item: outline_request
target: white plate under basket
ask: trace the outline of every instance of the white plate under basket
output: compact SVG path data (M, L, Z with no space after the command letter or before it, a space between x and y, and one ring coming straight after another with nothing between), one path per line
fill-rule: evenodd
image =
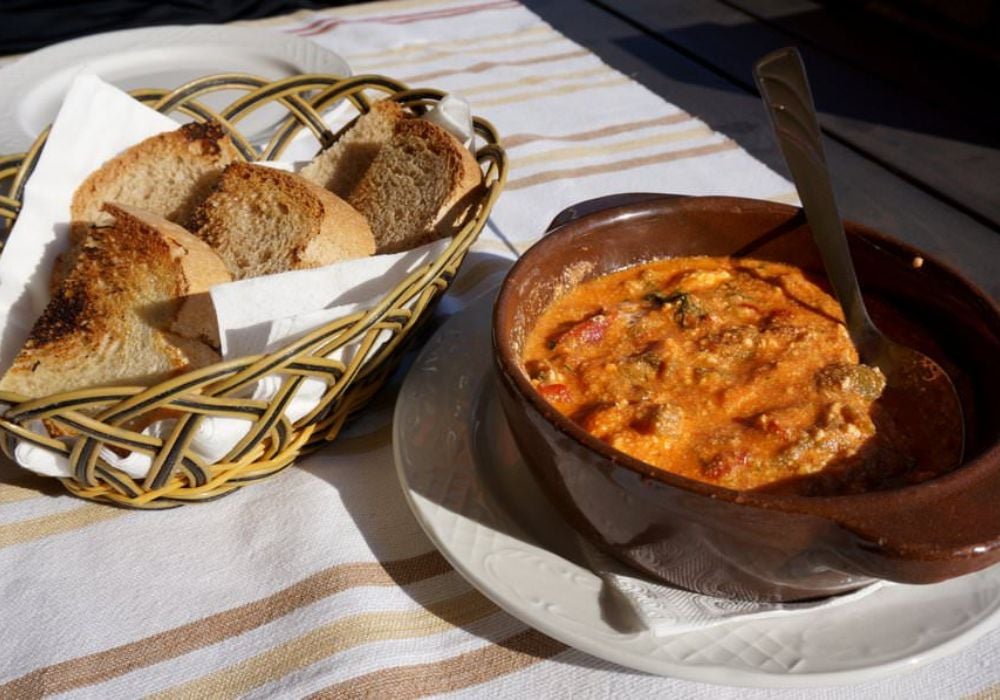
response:
M350 77L350 67L341 56L307 39L276 31L246 27L196 25L158 27L116 31L63 42L29 54L0 70L0 154L18 153L27 149L39 133L53 121L74 76L85 69L122 89L149 88L174 89L196 78L217 73L245 73L273 80L301 73L326 73ZM282 108L268 105L249 115L239 126L241 132L253 140L261 139L288 112ZM218 110L246 93L226 90L213 93L202 98L209 107Z

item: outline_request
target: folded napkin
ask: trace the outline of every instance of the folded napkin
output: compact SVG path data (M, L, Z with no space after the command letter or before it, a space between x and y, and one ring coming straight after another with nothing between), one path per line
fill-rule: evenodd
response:
M67 248L70 203L78 185L105 161L145 138L178 128L178 123L141 103L92 74L82 73L74 79L34 172L26 186L24 205L0 259L0 372L6 371L49 299L48 281L56 256ZM412 272L441 255L448 241L442 240L406 252L341 262L333 265L237 281L211 289L225 359L270 352L332 320L369 308ZM247 434L252 421L235 418L204 417L191 441L191 450L208 463L220 460ZM426 115L471 147L473 139L469 106L463 99L450 95ZM14 448L15 459L22 466L47 476L70 476L68 459L23 441ZM329 387L321 379L304 379L284 413L293 422L313 411ZM151 456L135 452L123 456L104 448L100 457L136 479L146 476L152 463ZM301 133L285 160L265 165L293 171L302 156L317 149L310 133ZM281 377L266 377L244 393L250 398L267 401L281 388ZM142 433L161 438L169 436L176 421L167 418L147 426ZM332 359L350 362L361 340L341 348ZM367 351L374 354L390 335L386 331ZM348 112L334 109L330 120L347 121ZM36 420L31 429L43 432L43 424ZM75 438L59 438L70 444Z
M892 584L884 581L877 581L852 592L812 601L784 603L771 603L734 600L701 594L650 581L592 546L581 542L581 549L592 569L605 583L620 594L620 599L626 601L643 627L655 636L667 636L711 628L724 623L789 616L850 604Z

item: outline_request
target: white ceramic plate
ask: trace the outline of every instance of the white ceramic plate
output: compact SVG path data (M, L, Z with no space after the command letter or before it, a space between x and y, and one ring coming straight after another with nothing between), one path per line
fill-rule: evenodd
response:
M224 72L248 73L273 80L300 73L327 73L350 76L350 69L343 57L306 39L279 32L243 27L197 25L160 27L110 32L61 43L29 54L0 70L0 155L25 151L41 131L52 122L73 77L82 70L89 70L122 89L149 88L175 88L197 77ZM255 139L285 113L276 105L270 114L264 114L265 107L249 116L241 126L241 132ZM223 107L244 93L237 91L221 91L205 97L205 103L215 109Z
M584 565L577 538L541 494L512 442L492 385L490 335L491 294L446 322L416 360L403 385L396 406L393 441L399 477L414 514L437 547L461 574L507 612L554 638L593 655L638 670L701 682L764 687L803 687L866 682L911 669L958 650L1000 623L1000 567L932 586L894 586L883 588L853 603L781 618L726 623L706 630L658 638L629 626L611 597L602 595L602 580Z

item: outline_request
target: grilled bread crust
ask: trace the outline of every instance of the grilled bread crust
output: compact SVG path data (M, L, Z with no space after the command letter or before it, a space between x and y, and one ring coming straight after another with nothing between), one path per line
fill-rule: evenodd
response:
M215 318L204 294L211 286L232 280L223 262L209 247L180 227L156 215L124 205L107 204L103 211L113 217L111 225L92 229L80 245L75 263L54 293L8 372L0 380L0 388L34 398L81 388L111 384L149 384L218 360L217 352L199 336L207 317L212 326ZM173 325L181 314L190 319L188 327Z

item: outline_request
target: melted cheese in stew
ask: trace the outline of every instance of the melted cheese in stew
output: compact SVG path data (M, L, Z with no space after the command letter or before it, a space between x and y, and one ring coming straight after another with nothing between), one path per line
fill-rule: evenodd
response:
M797 484L813 483L812 492L847 492L863 490L873 470L899 473L902 457L879 447L872 407L886 385L880 370L859 363L837 302L794 266L750 259L694 257L665 259L626 269L577 285L545 310L528 336L523 359L529 378L544 398L594 436L647 463L687 477L735 489L773 488L809 492ZM803 479L824 473L823 489L815 489L816 479Z

